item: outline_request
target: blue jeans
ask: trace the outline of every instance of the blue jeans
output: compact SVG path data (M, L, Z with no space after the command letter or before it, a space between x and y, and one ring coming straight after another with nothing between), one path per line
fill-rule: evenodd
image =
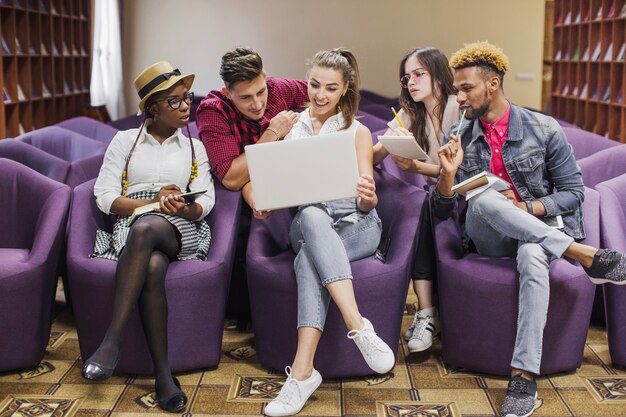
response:
M551 261L561 257L567 248L574 242L573 238L558 230L546 225L539 219L516 207L500 193L492 189L488 189L479 195L469 200L466 221L466 231L481 255L495 257L516 257L520 283L519 289L517 332L511 367L539 375L542 350L543 332L546 321L549 301L549 266Z
M324 287L329 284L340 280L353 279L349 261L361 259L373 254L380 241L382 226L375 209L366 214L356 211L354 200L341 200L322 204L309 205L299 209L291 224L290 238L294 252L297 254L294 263L298 292L298 327L313 327L323 331L331 296Z

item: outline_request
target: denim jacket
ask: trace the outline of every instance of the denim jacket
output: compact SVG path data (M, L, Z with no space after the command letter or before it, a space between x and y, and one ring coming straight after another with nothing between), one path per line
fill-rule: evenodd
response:
M576 240L584 239L585 235L583 220L582 203L584 199L584 190L581 171L577 164L571 148L562 129L553 118L511 104L508 137L502 148L502 152L505 168L523 201L540 200L546 208L546 216L562 215L565 232ZM491 149L483 133L480 120L466 121L462 125L461 136L464 158L455 176L455 183L459 183L483 171L490 171ZM431 197L435 216L441 219L447 219L456 208L458 195L447 197L442 196L435 190ZM444 145L449 140L450 132L444 137ZM455 130L458 123L451 130Z

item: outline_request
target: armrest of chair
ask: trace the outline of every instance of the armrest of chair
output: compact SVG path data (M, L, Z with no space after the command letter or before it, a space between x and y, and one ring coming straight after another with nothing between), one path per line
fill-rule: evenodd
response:
M252 219L247 249L247 257L271 258L287 250L290 243L288 233L293 217L289 209L278 210L270 217L264 220Z
M432 215L433 222L434 236L436 255L439 261L447 260L460 259L463 257L462 238L462 232L459 224L458 217L456 214L445 220L440 220L433 216Z
M69 187L73 188L91 179L97 178L98 175L103 162L104 154L98 154L81 159L71 163L70 171L66 182Z
M93 251L96 233L97 229L106 229L106 214L102 213L98 208L93 193L93 189L95 178L74 188L72 198L72 203L68 231L68 257L81 258L87 258Z
M71 193L69 187L63 184L58 183L58 188L51 192L40 210L35 229L35 234L33 238L33 243L29 257L29 262L39 265L46 263L50 258L50 253L55 244L60 244L64 237L70 203Z
M214 181L215 193L215 205L207 217L206 220L211 230L212 240L211 248L209 252L211 258L220 259L226 259L229 245L229 242L233 244L237 237L238 224L241 210L241 193L230 191L223 187L218 181Z

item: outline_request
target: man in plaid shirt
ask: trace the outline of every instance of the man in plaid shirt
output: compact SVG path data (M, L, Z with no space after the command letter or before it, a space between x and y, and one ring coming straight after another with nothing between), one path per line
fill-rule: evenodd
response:
M227 316L239 320L238 327L244 330L248 325L250 316L246 272L246 250L250 224L250 211L256 218L267 218L272 212L259 212L254 209L254 203L244 148L246 145L274 141L282 138L289 132L298 119L299 114L292 111L308 103L307 84L305 80L292 80L268 77L263 70L262 58L253 50L246 48L237 48L226 53L222 58L220 74L225 86L220 90L211 91L198 107L195 117L200 137L206 148L213 175L228 189L235 191L240 190L247 204L243 206L227 308Z

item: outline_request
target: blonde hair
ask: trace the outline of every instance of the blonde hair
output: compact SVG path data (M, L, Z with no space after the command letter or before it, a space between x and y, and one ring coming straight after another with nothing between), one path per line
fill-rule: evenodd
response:
M473 43L466 45L451 56L449 63L452 68L457 69L474 66L488 67L494 70L501 78L509 70L509 62L508 57L504 54L502 50L486 41Z

